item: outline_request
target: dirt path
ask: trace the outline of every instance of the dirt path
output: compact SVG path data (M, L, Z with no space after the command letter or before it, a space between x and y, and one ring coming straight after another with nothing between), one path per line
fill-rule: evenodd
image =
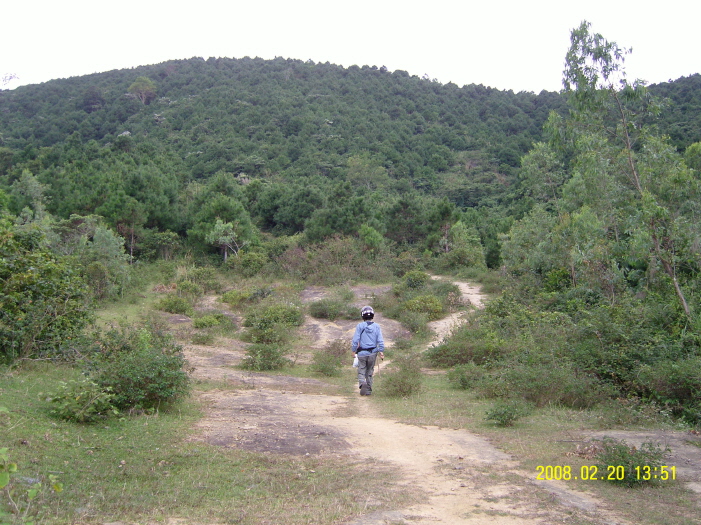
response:
M560 523L576 515L581 523L626 524L588 494L571 490L565 483L551 482L535 483L534 473L520 471L518 461L491 445L488 441L465 430L409 425L381 417L372 397L331 395L325 382L312 379L250 373L233 368L244 355L244 344L233 340L227 348L188 346L185 351L197 378L223 381L222 389L199 393L208 410L208 415L200 421L193 438L219 446L260 452L300 455L349 455L387 462L396 468L399 483L421 488L426 494L423 503L408 508L373 512L373 503L369 498L367 515L345 525L377 525L394 524L433 525L441 523L454 525ZM350 338L356 323L352 321L330 322L308 319L303 328L313 347L321 347L327 339ZM432 324L436 337L433 343L441 341L461 318L462 313ZM465 283L458 283L466 301L481 308L483 299L478 288ZM385 318L381 323L387 340L402 334L402 327ZM301 294L304 300L315 300L324 295L323 289L310 289ZM355 290L360 303L369 290ZM355 382L353 369L348 366L348 382ZM235 391L225 385L237 385ZM363 417L347 415L362 413Z

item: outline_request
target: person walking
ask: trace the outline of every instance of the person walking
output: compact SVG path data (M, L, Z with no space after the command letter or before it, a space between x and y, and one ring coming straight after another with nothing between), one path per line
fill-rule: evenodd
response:
M357 325L356 330L351 343L351 348L353 352L358 359L358 378L360 391L360 395L371 395L375 362L378 355L384 360L384 343L380 326L373 321L374 317L374 309L370 306L364 306L361 310L361 316L364 321Z

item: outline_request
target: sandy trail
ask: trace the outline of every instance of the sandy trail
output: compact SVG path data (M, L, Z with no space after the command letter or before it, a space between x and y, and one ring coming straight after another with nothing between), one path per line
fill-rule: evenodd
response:
M425 494L423 503L404 509L376 510L368 503L368 513L344 525L434 525L440 523L453 525L558 523L569 520L573 514L590 524L609 523L626 524L588 494L571 490L564 482L534 482L534 473L521 471L517 460L500 451L486 440L465 430L409 425L381 417L371 397L329 395L328 385L320 380L244 372L234 367L244 355L245 344L232 340L223 347L186 346L186 354L197 378L223 382L223 388L200 393L200 398L208 409L208 415L200 421L192 438L227 448L239 448L258 452L300 455L347 455L372 459L395 466L397 482L422 489ZM340 338L350 339L356 321L331 322L308 319L303 328L313 348L323 346L326 340ZM439 343L466 314L461 312L431 324L436 336L431 344ZM484 304L479 288L466 283L457 283L469 304L479 308ZM403 328L387 319L381 321L387 339L401 335ZM323 296L324 290L315 288L302 295L310 300ZM369 290L355 290L360 303ZM347 371L350 381L356 382L350 365Z

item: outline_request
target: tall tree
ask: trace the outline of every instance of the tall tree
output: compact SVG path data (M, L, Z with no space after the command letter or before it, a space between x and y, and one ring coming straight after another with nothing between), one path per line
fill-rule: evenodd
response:
M701 231L698 226L700 183L672 147L656 134L650 123L652 118L659 113L661 106L641 80L629 81L626 77L624 65L625 56L630 52L607 40L600 34L590 32L590 24L584 21L571 35L571 45L566 57L564 84L573 111L567 121L574 146L572 166L575 180L580 179L588 190L581 193L584 203L603 214L610 231L617 240L628 237L628 250L636 250L639 255L650 256L652 265L659 264L670 280L680 304L688 317L691 313L679 276L679 268L698 260Z
M155 82L144 76L140 76L131 85L128 90L128 92L134 95L145 105L149 104L156 96L157 88Z

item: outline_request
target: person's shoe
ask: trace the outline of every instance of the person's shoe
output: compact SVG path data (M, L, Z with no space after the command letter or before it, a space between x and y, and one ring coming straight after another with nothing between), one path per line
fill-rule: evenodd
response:
M370 395L371 393L371 391L368 385L364 383L360 387L360 395Z

